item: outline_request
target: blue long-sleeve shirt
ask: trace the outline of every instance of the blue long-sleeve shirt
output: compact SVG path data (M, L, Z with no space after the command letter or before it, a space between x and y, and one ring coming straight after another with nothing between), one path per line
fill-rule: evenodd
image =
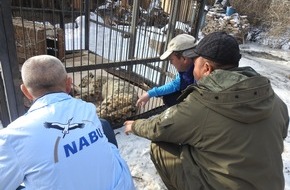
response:
M195 83L195 80L193 75L193 71L194 65L193 65L185 72L180 72L176 75L175 79L170 82L158 87L155 87L151 89L146 93L148 93L150 98L153 97L158 97L173 93L175 92L184 90L188 85Z

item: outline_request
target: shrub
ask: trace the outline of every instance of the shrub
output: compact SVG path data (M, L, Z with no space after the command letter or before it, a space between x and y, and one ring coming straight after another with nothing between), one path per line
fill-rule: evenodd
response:
M277 36L278 36L287 32L290 28L290 4L289 0L288 2L280 0L281 1L277 3L273 3L266 12L264 20L265 20L265 25L270 28L269 33L270 31L270 35Z
M251 25L255 26L263 24L264 17L271 4L272 0L244 0L242 1L230 1L230 3L237 11L240 15L247 15L248 17L248 19L251 24Z

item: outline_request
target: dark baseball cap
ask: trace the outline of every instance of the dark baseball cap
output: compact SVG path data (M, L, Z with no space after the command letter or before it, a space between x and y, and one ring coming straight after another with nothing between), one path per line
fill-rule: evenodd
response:
M215 62L222 65L233 65L238 67L241 56L238 42L236 40L234 37L224 32L213 32L204 37L198 44L195 48L188 50L184 51L183 54L184 57L195 58L200 56Z

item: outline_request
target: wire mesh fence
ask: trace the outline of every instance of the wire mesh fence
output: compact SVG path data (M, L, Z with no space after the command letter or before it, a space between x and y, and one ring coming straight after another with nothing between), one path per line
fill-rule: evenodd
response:
M146 117L158 113L164 108L161 98L152 98L143 109L135 106L138 97L150 88L161 85L173 79L176 71L168 61L160 61L159 57L165 49L169 40L180 33L197 34L203 1L186 0L176 1L172 0L132 1L122 1L64 0L55 1L43 0L12 0L11 6L13 27L12 31L15 39L17 59L19 66L28 58L35 55L48 54L58 57L64 64L73 81L73 87L72 96L94 103L100 116L107 119L116 127L120 126L126 119ZM31 103L24 99L24 104L28 109Z

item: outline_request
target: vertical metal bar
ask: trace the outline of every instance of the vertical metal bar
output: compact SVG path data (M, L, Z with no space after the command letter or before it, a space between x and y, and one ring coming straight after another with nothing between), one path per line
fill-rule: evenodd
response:
M172 6L172 11L170 15L169 20L168 27L167 40L165 46L166 44L166 48L170 40L174 37L173 35L175 32L175 27L176 23L179 10L181 2L182 1L172 1L173 5Z
M198 37L198 34L201 27L203 18L202 18L204 15L205 3L206 3L205 1L207 0L199 0L199 6L200 4L198 11L197 22L196 29L194 35L194 36L197 40Z
M13 121L25 112L24 109L23 97L22 93L19 88L20 82L20 78L19 65L17 61L16 45L15 44L14 31L12 21L11 0L0 0L0 58L1 66L3 74L3 77L6 95L7 104L9 115L10 121Z
M24 12L22 8L23 6L20 0L20 14L22 26L24 26L24 19L22 15L24 15ZM25 47L27 46L26 42L27 43L26 35L23 35L23 46ZM28 52L27 54L27 48L24 48L24 59L26 60L28 58L27 56ZM25 34L25 27L22 27L22 33Z
M59 20L60 28L64 30L65 30L64 15L65 14L64 11L64 0L60 0L62 1L57 1L58 3L58 7L60 11L59 17L60 21Z
M134 0L133 3L132 17L131 28L130 42L129 49L129 59L133 59L134 58L135 50L136 39L137 27L136 28L138 19L139 11L139 0Z
M202 24L202 20L204 15L204 11L206 0L198 0L194 3L193 12L193 16L191 21L191 23L192 21L191 26L193 26L194 31L193 29L192 34L197 40L198 38L198 34ZM197 14L196 12L197 10Z
M165 46L167 49L167 46L170 40L174 37L173 35L175 32L175 27L177 19L178 12L180 7L180 1L173 1L170 3L173 3L172 8L171 6L172 10L169 19L168 27L168 31L166 41ZM163 74L164 73L168 71L169 64L169 61L165 61L161 69ZM166 75L162 75L161 74L160 79L158 84L164 84L166 80Z
M7 105L5 101L6 99L5 95L5 91L4 84L2 78L2 73L1 71L0 78L0 118L1 122L4 127L8 125L10 122L9 116L8 109ZM0 127L1 129L1 125Z
M192 26L192 29L196 28L194 26L196 15L197 0L193 0L191 5L192 5L191 9L192 7L192 14L190 22L190 26ZM192 31L189 33L195 37L195 35L193 34L195 34L194 30L190 30Z
M85 13L85 50L89 50L89 30L90 14L90 3L89 5L90 0L85 0L85 8L84 6L85 10L84 9Z

